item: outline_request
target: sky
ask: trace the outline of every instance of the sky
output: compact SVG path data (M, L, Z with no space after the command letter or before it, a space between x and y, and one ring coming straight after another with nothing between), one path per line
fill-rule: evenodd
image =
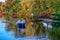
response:
M7 0L0 0L0 2L5 2Z

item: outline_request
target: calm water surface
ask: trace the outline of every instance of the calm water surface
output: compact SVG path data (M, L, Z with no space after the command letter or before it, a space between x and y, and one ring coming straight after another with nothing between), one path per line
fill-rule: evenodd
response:
M3 23L3 21L0 17L0 40L37 40L37 37L29 38L31 37L25 37L15 38L13 34L15 33L12 31L7 32L6 29L6 23ZM47 37L45 38L38 38L38 40L49 40Z

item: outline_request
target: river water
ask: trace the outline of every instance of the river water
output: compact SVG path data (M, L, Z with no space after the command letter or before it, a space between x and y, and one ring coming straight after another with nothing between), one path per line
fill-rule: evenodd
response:
M3 21L0 17L0 40L49 40L47 37L43 38L39 38L35 37L35 36L31 38L32 37L25 37L15 38L13 34L15 33L12 31L7 32L6 29L6 23L3 23Z

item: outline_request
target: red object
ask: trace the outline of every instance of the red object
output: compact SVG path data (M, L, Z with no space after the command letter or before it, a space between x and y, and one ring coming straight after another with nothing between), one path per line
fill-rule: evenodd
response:
M2 16L4 14L2 10L0 10L0 16Z
M44 18L51 18L50 12L46 11L40 13L36 16L39 18L39 17Z

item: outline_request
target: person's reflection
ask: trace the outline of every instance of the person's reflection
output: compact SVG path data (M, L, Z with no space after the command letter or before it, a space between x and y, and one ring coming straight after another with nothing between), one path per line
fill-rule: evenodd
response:
M23 35L23 32L25 28L25 24L26 24L25 20L17 20L16 23L17 29L18 27L17 36L19 36Z

